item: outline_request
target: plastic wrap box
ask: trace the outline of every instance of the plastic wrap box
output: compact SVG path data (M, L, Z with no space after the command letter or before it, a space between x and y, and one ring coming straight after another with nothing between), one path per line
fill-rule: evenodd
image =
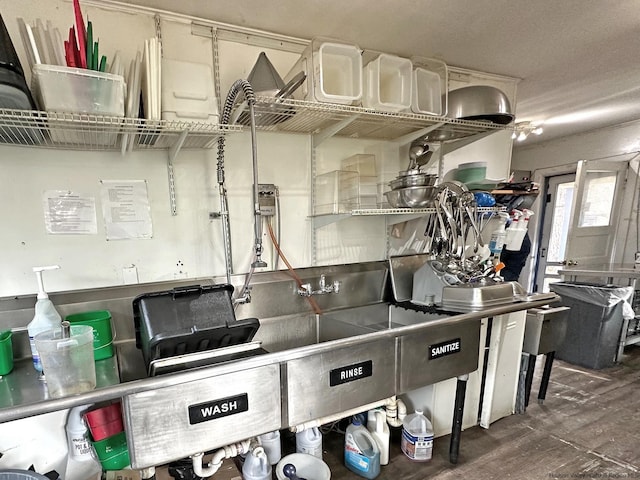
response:
M409 110L411 106L412 94L412 84L413 66L409 59L383 53L381 53L365 65L363 75L363 94L362 103L363 107L384 111L398 112Z
M44 111L114 117L124 117L125 85L123 76L84 69L51 65L37 64L33 66L32 85L39 108ZM120 126L118 120L107 122L98 128L89 126L85 122L49 119L48 123L51 140L55 143L85 145L98 145L107 146L115 144Z
M205 286L189 286L166 291L143 294L133 299L133 309L137 348L141 349L147 369L153 360L199 352L245 343L251 340L259 327L259 321L255 318L236 320L231 297L233 290L233 286L226 284Z
M362 96L362 62L361 51L358 46L330 39L314 38L285 77L284 82L288 82L302 70L307 76L301 87L292 95L295 99L348 105L359 103Z

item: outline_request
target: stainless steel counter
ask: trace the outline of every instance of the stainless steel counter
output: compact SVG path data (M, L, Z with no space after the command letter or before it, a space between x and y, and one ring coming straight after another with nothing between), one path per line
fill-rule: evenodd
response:
M528 301L517 302L488 309L481 312L473 312L432 320L428 322L374 332L262 355L224 364L201 368L157 377L128 381L120 384L118 368L115 357L97 362L98 387L93 391L57 399L49 398L44 384L38 377L29 359L17 361L14 371L0 379L0 423L17 419L102 401L121 398L128 395L187 383L203 379L268 365L281 364L297 359L346 347L354 347L385 338L395 338L424 331L436 325L454 324L472 319L480 319L546 305L559 298L546 295L538 296L532 295Z
M605 265L599 265L584 267L570 267L559 270L560 274L574 281L579 277L593 277L606 278L608 283L613 283L613 279L628 279L632 281L635 280L640 279L640 268L634 268L634 265L612 264L607 264Z

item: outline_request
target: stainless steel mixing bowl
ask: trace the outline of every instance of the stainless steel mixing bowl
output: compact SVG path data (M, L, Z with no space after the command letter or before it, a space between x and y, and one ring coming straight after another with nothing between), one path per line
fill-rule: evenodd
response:
M389 204L395 208L422 208L430 206L434 198L438 188L434 186L411 186L385 192L385 195Z
M400 175L395 179L389 182L389 185L393 191L400 188L415 186L430 186L434 185L437 179L437 175L421 173L405 175Z

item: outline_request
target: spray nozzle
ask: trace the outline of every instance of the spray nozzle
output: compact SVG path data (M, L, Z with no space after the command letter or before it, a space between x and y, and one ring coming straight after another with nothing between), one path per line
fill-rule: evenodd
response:
M37 299L43 299L48 298L48 294L46 292L44 288L42 273L43 271L50 270L60 269L60 265L50 265L52 266L33 267L33 271L36 275L37 280L38 284L38 290Z

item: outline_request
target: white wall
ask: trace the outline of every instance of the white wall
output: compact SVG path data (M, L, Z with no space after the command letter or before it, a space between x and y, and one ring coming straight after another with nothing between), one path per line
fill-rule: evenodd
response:
M47 274L45 282L49 292L132 283L122 269L135 267L139 283L225 274L225 267L221 219L209 220L209 212L220 212L216 167L216 149L182 151L174 163L178 216L170 216L166 151L136 151L122 156L116 152L91 152L0 146L0 199L4 208L4 234L0 239L4 259L0 273L0 297L34 293L37 287L31 266L59 264L63 269ZM259 182L277 184L280 193L282 248L293 267L385 259L389 248L385 217L354 217L314 229L311 218L312 151L310 135L258 133ZM235 274L246 272L253 257L253 219L250 134L240 133L227 136L225 162ZM146 180L154 232L152 239L106 241L100 196L100 180ZM156 34L152 12L139 13L136 9L118 11L87 2L82 11L91 19L103 53L111 57L118 51L126 67L142 48L144 40ZM51 235L45 229L42 196L44 190L71 190L96 200L98 234L86 235ZM265 52L283 78L299 56L293 47L283 50L272 42L258 42L270 48L245 44L249 37L240 35L240 41L220 40L218 49L221 104L234 80L247 77L261 51ZM380 181L387 182L408 164L407 148L381 141L331 138L315 150L316 174L339 168L342 159L356 153L375 153ZM0 0L1 12L26 71L28 67L17 25L17 16L33 23L39 17L64 33L74 23L71 1ZM163 56L214 65L211 37L192 34L189 18L162 16ZM499 178L508 175L511 142L502 132L445 156L445 171L465 161L487 160L489 177ZM509 83L508 79L484 75L458 73L456 82ZM273 269L274 249L265 230L263 234L264 258ZM509 93L515 96L515 83Z

